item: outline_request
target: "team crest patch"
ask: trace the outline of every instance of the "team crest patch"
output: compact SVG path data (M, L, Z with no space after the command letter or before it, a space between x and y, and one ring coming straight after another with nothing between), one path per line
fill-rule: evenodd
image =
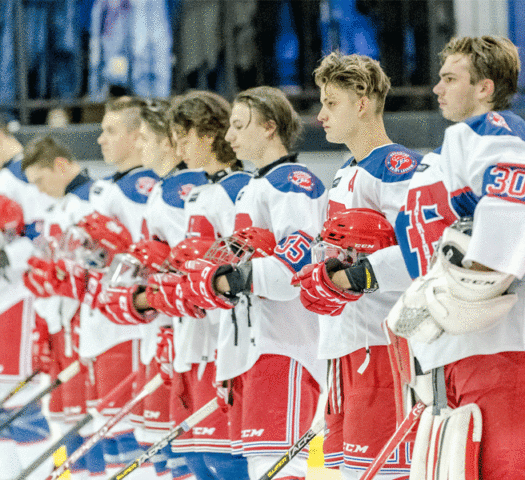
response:
M298 186L310 192L313 188L313 181L312 177L309 173L302 171L291 172L288 176L288 180L293 184Z
M385 162L387 169L391 172L395 174L404 174L409 172L416 168L417 164L416 160L406 153L404 152L398 151L396 152L392 152L386 157Z
M508 131L512 131L511 130L503 116L495 112L489 112L488 115L488 121L494 125L498 127L502 127L508 130Z
M153 178L149 177L142 177L138 178L135 185L138 192L143 195L148 196L151 192L156 182Z
M181 199L183 200L187 199L186 198L190 193L194 186L193 184L186 184L184 185L183 185L179 188L178 193Z

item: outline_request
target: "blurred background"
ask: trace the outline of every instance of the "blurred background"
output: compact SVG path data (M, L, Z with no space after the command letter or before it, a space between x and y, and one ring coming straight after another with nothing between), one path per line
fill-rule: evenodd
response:
M322 57L336 48L345 53L366 54L380 61L392 82L392 89L387 99L385 120L387 129L394 140L413 148L430 149L440 144L446 123L439 114L431 87L437 82L439 69L438 52L452 36L493 34L507 36L521 48L525 43L525 0L0 0L0 112L10 120L13 129L23 142L51 127L82 161L101 158L96 141L104 103L109 97L127 94L168 98L192 88L214 90L230 100L242 89L264 84L282 88L303 117L306 127L299 150L316 152L340 147L327 144L315 118L319 108L319 95L311 74ZM525 79L521 74L519 92L512 108L519 113L525 109L524 95Z

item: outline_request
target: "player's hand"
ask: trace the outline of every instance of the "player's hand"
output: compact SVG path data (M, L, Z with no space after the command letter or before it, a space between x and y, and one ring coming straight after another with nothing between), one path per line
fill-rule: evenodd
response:
M173 363L175 354L173 336L173 329L169 327L161 327L157 335L157 347L155 356L155 360L158 366L162 378L166 386L171 386L174 374Z
M47 323L46 321L37 315L35 318L35 326L32 332L32 366L33 370L38 370L44 373L50 373L52 363L53 362L51 350L50 338Z
M147 324L154 320L158 315L157 311L150 309L140 312L136 308L134 304L134 297L140 287L137 284L130 287L108 287L103 293L98 296L97 308L104 313L107 318L114 323L121 325L130 325Z
M193 302L200 307L207 310L219 308L224 309L232 309L235 305L223 295L218 293L214 285L216 280L216 275L220 265L215 265L205 260L187 261L185 267L188 272L188 287L185 293L189 301Z
M313 312L324 315L336 316L341 314L347 303L358 300L362 295L353 292L349 290L344 290L335 285L331 280L328 271L333 266L330 258L328 261L305 266L302 270L294 275L292 279L292 285L299 285L301 289L300 299L304 307Z
M146 297L150 307L171 317L178 317L189 316L195 318L202 318L206 315L204 311L192 301L193 299L186 294L190 289L188 283L188 279L185 275L173 273L162 273L148 276L148 284L146 288Z

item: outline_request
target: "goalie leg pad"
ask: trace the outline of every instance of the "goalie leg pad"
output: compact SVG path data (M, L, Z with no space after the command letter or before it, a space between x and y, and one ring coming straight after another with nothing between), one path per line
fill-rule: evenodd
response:
M448 408L443 410L439 416L432 415L432 407L427 407L421 417L414 447L410 476L410 480L477 480L479 476L479 452L482 430L482 421L481 412L478 406L472 403L453 410Z

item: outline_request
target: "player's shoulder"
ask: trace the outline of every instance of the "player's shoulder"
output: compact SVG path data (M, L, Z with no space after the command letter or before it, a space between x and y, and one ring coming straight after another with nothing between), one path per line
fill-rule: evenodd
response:
M482 137L495 136L514 136L525 140L525 121L519 116L507 110L498 112L492 111L476 116L472 117L448 128L452 131L456 130L461 131L466 127L471 131Z
M125 196L130 200L136 203L145 204L155 184L158 182L159 178L151 169L139 168L131 171L119 177L114 182Z
M23 183L29 184L27 177L21 167L22 161L22 155L18 155L5 164L3 170L10 172L13 177Z
M162 198L165 203L176 208L184 208L184 203L190 192L196 187L202 185L207 184L208 180L206 174L203 170L181 170L162 180L161 189L162 187Z
M358 163L358 167L365 170L372 176L386 183L390 183L404 181L410 179L416 170L423 156L419 153L401 145L397 144L390 144L375 149L364 159Z
M302 193L313 199L317 199L325 193L325 187L320 179L304 165L293 162L284 162L277 165L270 170L264 177L273 188L283 193Z
M229 197L233 203L236 199L240 190L246 186L253 177L251 173L243 171L236 171L238 172L233 172L226 176L222 178L219 182L220 187L222 187Z

